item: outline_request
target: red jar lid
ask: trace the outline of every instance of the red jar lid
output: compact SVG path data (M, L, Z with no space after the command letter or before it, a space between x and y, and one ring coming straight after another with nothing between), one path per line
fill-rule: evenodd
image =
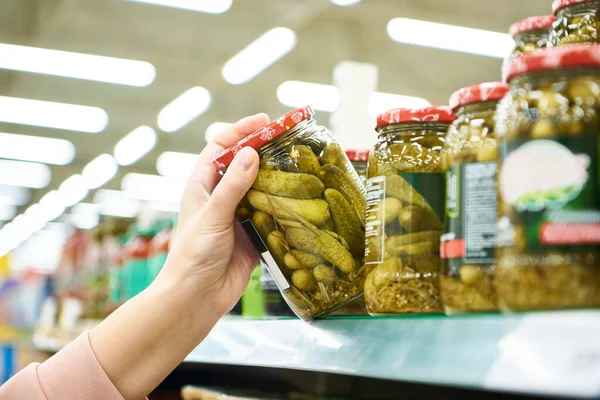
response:
M377 128L383 127L387 125L410 122L451 122L455 120L455 115L449 107L445 106L430 106L422 108L399 108L390 110L378 115L377 118Z
M591 2L596 0L554 0L552 7L553 11L555 14L561 9L568 6L579 3Z
M527 18L514 23L510 26L509 31L510 36L514 38L517 35L524 32L532 31L542 29L551 29L553 24L556 20L554 16L550 15L551 16L536 16Z
M508 83L514 77L525 74L550 70L556 70L582 67L593 68L600 68L600 45L594 44L588 45L577 45L556 47L537 50L529 54L514 58L507 61L503 67L503 75Z
M508 91L508 85L503 82L487 82L462 88L452 94L449 101L450 107L454 110L462 106L475 103L491 101L499 101L505 96Z
M257 130L215 156L212 161L213 168L218 172L222 170L232 162L236 154L244 147L250 147L257 149L274 138L290 130L300 123L313 116L314 112L310 106L304 106L293 110L276 119L276 120Z
M368 161L368 158L370 154L371 149L357 148L355 149L346 149L345 152L347 156L350 161Z

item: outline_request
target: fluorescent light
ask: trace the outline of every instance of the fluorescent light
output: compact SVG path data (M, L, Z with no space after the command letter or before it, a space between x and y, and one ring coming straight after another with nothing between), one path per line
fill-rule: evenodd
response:
M83 169L82 176L88 188L93 189L101 187L113 178L118 171L118 166L117 162L113 156L108 154L102 154L87 164L87 166Z
M108 57L63 51L15 45L0 43L0 68L5 69L80 79L142 87L150 85L156 77L156 71L153 65L147 62Z
M157 159L156 167L159 174L167 178L186 179L190 176L197 162L198 158L197 154L173 152L164 152Z
M120 165L130 165L136 162L154 148L157 140L157 136L154 130L147 126L141 126L128 134L119 141L115 147L114 154L115 158Z
M394 108L417 108L431 106L430 102L422 98L401 95L377 92L373 92L369 101L369 111L370 115L377 115Z
M232 4L232 0L128 0L134 2L178 8L186 10L208 13L217 14L223 13L229 10Z
M186 91L163 108L159 113L157 122L160 129L166 132L174 132L180 129L205 112L209 107L211 103L211 96L209 91L202 87L195 87Z
M0 132L0 158L4 158L27 161L31 161L49 164L66 165L72 162L75 156L75 148L73 144L67 140L7 133Z
M224 122L214 122L208 126L205 132L205 139L207 143L211 141L220 133L224 130L234 124L230 123Z
M98 225L99 222L100 206L96 204L84 203L77 203L72 209L70 215L70 222L76 227L80 229L91 229Z
M38 189L46 187L50 183L51 175L50 169L47 165L29 162L8 160L0 160L0 184L34 188Z
M62 200L63 204L68 207L72 206L84 199L88 195L89 190L82 175L77 174L70 177L63 182L60 186L58 190Z
M322 111L331 112L335 111L339 104L339 90L334 86L307 82L293 81L288 81L281 84L277 90L277 98L283 104L290 107L297 107L308 104L314 109Z
M296 34L290 29L283 27L277 27L266 32L228 61L225 65L222 72L225 80L231 84L241 84L251 80L288 53L293 50L296 44Z
M12 219L16 216L17 211L17 207L13 205L1 204L0 205L0 221L8 221Z
M96 192L93 201L100 206L100 213L104 215L108 215L122 217L134 217L140 212L140 205L139 201L132 199L128 195L121 191L103 189Z
M93 133L97 133L103 131L106 127L108 123L108 114L101 108L70 104L11 97L0 96L0 121L11 123L45 127Z
M289 107L297 107L309 104L312 108L320 111L331 112L335 111L339 104L339 92L337 87L330 85L326 85L307 82L295 81L288 81L281 84L277 90L277 98L283 104ZM369 100L369 114L376 115L392 108L405 107L419 107L431 105L428 101L422 98L386 93L374 92Z
M6 204L20 206L25 205L29 203L31 198L31 193L30 189L18 186L14 186L0 185L0 204Z
M52 221L57 218L64 213L66 206L64 200L58 190L52 190L42 197L39 203L43 210L44 219L48 222Z
M492 57L503 58L509 55L514 45L512 38L508 34L457 26L403 18L394 18L387 24L387 31L390 37L397 42L461 52Z
M150 175L144 174L130 173L125 175L121 183L121 189L125 192L132 198L142 200L160 202L179 203L184 190L185 180L167 178L157 175Z
M348 6L356 4L360 2L362 0L331 0L333 4L340 6Z

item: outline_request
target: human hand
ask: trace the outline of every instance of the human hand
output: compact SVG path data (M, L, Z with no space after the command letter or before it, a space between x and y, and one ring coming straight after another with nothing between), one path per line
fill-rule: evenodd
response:
M187 183L182 200L177 229L168 259L158 279L175 279L181 290L189 290L197 292L199 300L209 304L211 311L216 312L219 317L230 311L242 295L248 283L251 272L257 265L259 258L257 253L235 218L236 207L250 188L256 177L259 165L259 157L254 149L246 147L239 152L223 177L215 172L211 164L212 158L220 152L256 130L269 123L267 114L259 114L242 119L216 136L201 153L194 170Z

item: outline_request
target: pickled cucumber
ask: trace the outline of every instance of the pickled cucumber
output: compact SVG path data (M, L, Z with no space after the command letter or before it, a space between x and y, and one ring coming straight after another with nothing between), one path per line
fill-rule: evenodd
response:
M302 200L270 195L256 190L251 190L247 193L247 197L251 205L256 209L277 217L294 220L297 219L294 214L295 213L310 222L316 225L324 224L330 217L329 206L325 200L319 199Z
M352 208L346 199L341 193L334 189L326 189L324 195L330 206L331 213L335 222L339 235L345 240L349 248L353 254L362 254L364 243L364 231Z
M268 214L261 211L256 211L252 216L251 220L255 228L259 234L264 241L270 233L275 230L275 224L273 220L273 217Z
M343 272L349 273L355 270L356 266L355 262L351 254L341 243L325 232L319 231L316 233L308 229L290 228L286 231L286 238L289 244L297 249L313 253L319 256L332 264Z
M354 212L363 226L364 226L366 208L366 204L364 188L359 188L354 180L340 168L331 164L327 164L320 168L318 175L321 179L327 188L336 190L342 194L353 207Z
M321 196L325 188L321 180L313 175L302 173L297 173L285 172L274 170L259 170L257 177L252 187L257 190L266 192L270 194L298 199L311 199Z
M284 256L284 260L285 264L291 269L303 269L311 267L324 262L321 258L313 254L298 250L292 250Z
M305 145L295 145L290 153L290 157L294 162L299 170L302 172L312 174L316 174L320 167L319 159L318 158L311 149L311 148Z

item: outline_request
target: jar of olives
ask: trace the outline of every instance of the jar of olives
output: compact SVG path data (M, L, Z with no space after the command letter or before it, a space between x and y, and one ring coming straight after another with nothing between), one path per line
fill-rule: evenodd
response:
M379 115L377 119L378 139L369 158L367 188L366 251L367 277L365 283L365 300L370 314L420 313L437 313L442 311L439 289L439 272L440 264L439 249L444 211L444 177L441 156L447 129L456 116L448 107L434 106L417 109L395 109Z
M509 93L498 106L497 134L499 145L499 170L498 174L499 212L496 235L497 246L496 287L500 306L512 310L600 307L600 167L598 161L600 122L600 46L594 45L550 48L515 59L506 64L504 73L510 85Z
M445 228L441 240L442 273L440 279L441 299L447 313L497 310L496 294L493 284L495 253L495 229L497 217L497 192L496 188L497 146L495 135L495 117L497 102L506 95L509 86L502 82L491 82L470 86L459 90L450 97L450 106L456 114L456 119L449 128L443 154L444 164L446 171L446 219Z
M348 158L353 166L359 177L364 186L366 183L367 168L368 158L370 153L370 149L362 149L358 148L356 149L347 149L345 152Z
M535 50L546 47L548 43L555 18L554 16L537 16L524 19L511 25L508 32L515 42L515 46L511 55L513 57L524 54L528 54Z
M550 41L553 46L576 44L600 43L600 37L597 30L600 26L600 0L555 0L553 4L553 10L556 17L556 21L553 28Z
M261 160L258 175L252 187L238 208L238 217L258 250L286 301L298 316L307 320L325 315L362 294L364 285L364 244L365 190L344 152L328 130L315 122L312 109L308 106L293 110L248 136L216 156L212 162L216 170L223 172L240 149L248 146L257 149Z

